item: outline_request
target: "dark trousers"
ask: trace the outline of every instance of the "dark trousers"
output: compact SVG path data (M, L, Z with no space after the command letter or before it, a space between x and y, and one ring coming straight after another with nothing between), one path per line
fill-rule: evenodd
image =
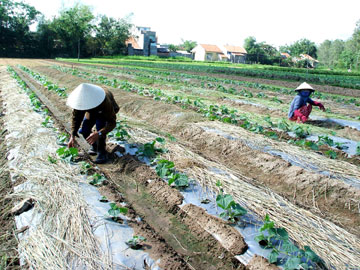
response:
M106 121L102 119L97 118L96 120L95 116L93 119L87 119L85 116L82 123L82 126L79 132L85 139L91 134L92 129L96 124L96 130L98 131L106 126ZM106 137L105 135L104 137L99 139L98 142L93 145L96 151L101 152L105 151Z

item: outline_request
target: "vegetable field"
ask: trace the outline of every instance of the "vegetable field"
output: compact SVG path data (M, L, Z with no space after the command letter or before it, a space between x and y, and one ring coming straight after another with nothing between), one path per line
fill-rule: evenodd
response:
M0 83L2 136L1 151L6 160L2 160L1 191L7 200L3 201L4 233L9 236L4 243L15 251L1 257L1 265L22 266L27 265L39 269L286 269L360 269L360 75L341 72L317 71L195 63L123 60L91 59L78 62L48 60L0 59ZM93 83L111 91L120 107L116 127L107 137L108 163L96 166L87 152L89 146L79 138L77 148L66 148L72 111L65 105L68 94L81 83ZM311 98L323 103L327 111L323 112L315 107L306 125L287 120L289 105L295 94L293 89L306 80L317 90Z

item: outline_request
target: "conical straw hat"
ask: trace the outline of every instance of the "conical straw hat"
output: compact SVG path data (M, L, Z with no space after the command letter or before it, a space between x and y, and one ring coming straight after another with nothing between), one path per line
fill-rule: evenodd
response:
M74 109L79 110L88 110L96 107L102 103L104 101L105 97L105 92L101 87L91 84L86 83L82 83L72 91L68 97L66 104L68 106Z
M308 84L308 83L304 82L296 88L295 91L306 90L316 91Z

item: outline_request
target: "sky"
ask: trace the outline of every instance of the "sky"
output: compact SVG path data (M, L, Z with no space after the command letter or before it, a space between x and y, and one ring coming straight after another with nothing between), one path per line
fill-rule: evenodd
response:
M145 26L156 32L158 37L158 43L180 44L182 40L192 40L198 43L210 44L243 46L245 38L253 35L258 42L265 42L277 48L282 45L289 45L302 38L306 38L319 45L326 39L332 40L339 39L346 40L351 37L356 26L356 22L360 20L360 0L252 0L184 0L180 1L162 0L138 0L134 1L126 0L82 0L78 1L68 0L23 0L33 6L48 18L57 15L61 7L71 7L76 2L91 6L93 11L94 15L104 14L110 17L123 18L131 13L131 23L137 26Z

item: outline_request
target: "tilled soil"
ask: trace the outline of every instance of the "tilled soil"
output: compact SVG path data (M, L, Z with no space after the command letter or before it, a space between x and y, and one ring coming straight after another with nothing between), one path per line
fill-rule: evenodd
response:
M204 121L195 113L182 110L183 116L176 120L174 115L179 112L179 108L168 104L163 104L149 100L149 99L106 87L112 90L118 103L122 104L121 109L123 113L128 114L143 120L154 126L171 133L182 140L189 148L207 158L221 163L252 179L255 185L264 185L303 207L312 211L320 216L333 221L354 234L359 235L356 229L360 224L356 204L349 204L349 200L359 201L360 196L359 191L325 177L307 171L284 161L280 158L252 150L241 144L235 144L223 138L205 132L193 123ZM147 180L152 179L156 182L156 176L153 172L149 174L145 168L137 164L135 159L133 166L127 160L124 165L116 164L114 168L104 166L104 170L111 174L119 172L118 178L112 175L111 179L130 178L123 183L136 183L129 192L127 199L132 203L139 199L139 193L152 194L159 194L157 204L161 205L165 213L180 213L177 209L181 199L178 193L170 196L171 188L157 193L153 190ZM72 89L85 80L49 69L46 74L51 80ZM55 94L43 91L58 109L66 114L70 113L63 100L59 101L59 97ZM181 254L180 250L190 250L183 243L179 245L179 236L166 236L162 233L167 242L173 241L173 247L177 245L176 251ZM144 216L160 216L141 204L133 207L137 213L144 213ZM160 218L146 221L153 228L161 228L161 224L170 224L167 218ZM215 248L211 251L215 254L223 249L214 243ZM242 267L233 263L230 255L228 263L234 267ZM164 197L170 197L170 204L164 205ZM193 258L192 264L200 262ZM157 111L155 116L153 113L155 107ZM210 232L206 239L211 239ZM185 227L182 232L189 231ZM115 186L120 189L121 184ZM119 180L122 184L124 180Z
M360 225L360 219L356 202L360 200L360 191L341 182L332 180L328 178L293 165L277 157L251 149L239 142L230 141L220 136L207 133L190 123L202 121L198 114L184 110L184 116L179 118L173 117L180 109L174 105L159 103L137 95L103 86L105 88L112 90L122 112L131 115L178 136L194 151L200 153L207 158L221 163L251 178L256 182L269 187L273 190L292 201L307 209L311 209L315 213L332 221L356 235L360 235L356 228ZM56 70L43 68L43 73L53 81L72 89L85 80ZM58 96L50 91L44 91L61 111L70 113L63 100L59 101Z
M107 175L110 180L110 185L101 187L101 192L113 201L119 203L125 200L131 210L129 215L134 221L136 216L140 216L143 221L139 222L132 221L131 225L137 234L147 237L147 241L143 248L146 251L154 258L161 260L161 267L167 269L244 269L244 267L239 261L234 258L234 254L229 251L216 240L214 236L204 230L199 229L194 221L187 224L183 223L176 213L179 211L178 205L182 203L182 197L176 189L171 188L160 180L151 168L146 166L133 157L126 156L113 163L101 166L101 171ZM223 230L231 230L230 226L224 223L219 233ZM48 94L47 98L52 99L54 104L56 104L56 98ZM227 237L239 237L235 239L242 239L240 233ZM190 217L186 220L194 220L194 217ZM31 85L37 84L33 80ZM147 180L151 180L150 184Z

